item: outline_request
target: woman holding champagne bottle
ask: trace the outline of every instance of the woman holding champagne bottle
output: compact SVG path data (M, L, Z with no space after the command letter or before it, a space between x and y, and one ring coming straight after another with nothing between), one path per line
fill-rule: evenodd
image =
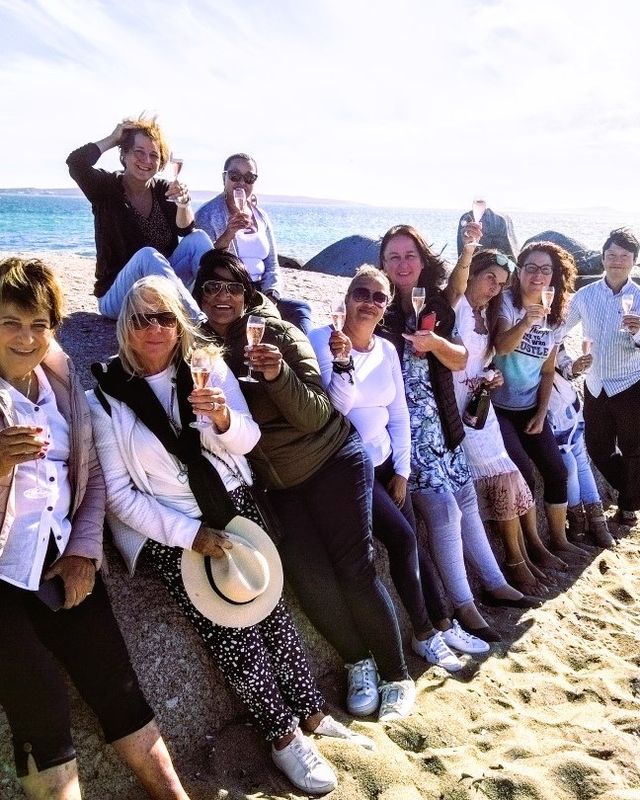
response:
M444 263L432 251L417 230L407 225L395 226L386 233L381 242L380 265L395 288L395 295L377 332L394 343L402 364L411 430L411 471L409 483L414 505L427 524L431 552L454 610L455 617L465 631L488 642L502 640L499 632L490 627L475 605L464 562L465 555L474 566L485 589L497 601L520 601L524 596L507 583L491 550L478 509L476 494L461 444L464 432L454 393L452 371L463 369L468 358L462 342L453 335L455 320L452 304L456 304L466 288L468 268L481 230L475 223L468 223L465 249L446 285ZM415 287L425 288L426 300L416 324L413 298Z
M236 153L226 158L223 168L223 191L198 209L195 219L196 225L209 235L216 249L227 250L238 256L249 273L255 289L263 293L275 304L283 319L297 326L306 334L311 328L311 310L309 304L300 299L285 296L273 227L268 214L258 203L253 190L258 178L256 161L246 153Z
M388 720L409 714L416 691L406 669L394 606L374 570L371 527L373 471L357 434L331 403L323 387L319 368L309 341L294 326L280 319L273 304L255 288L241 260L224 250L214 250L203 257L193 293L207 316L209 328L235 375L245 374L247 360L258 382L241 384L249 407L261 431L261 438L248 457L280 520L283 533L279 546L286 574L310 620L346 661L349 669L347 707L352 714L364 716L379 710L379 719ZM263 317L266 326L262 343L247 347L247 322L250 315Z
M557 348L562 338L562 325L565 318L576 272L574 258L567 252L551 242L533 242L522 248L518 258L518 267L511 287L503 292L492 333L496 353L494 363L504 376L504 383L493 390L492 397L507 451L534 494L535 482L531 461L536 465L543 479L545 507L551 548L563 558L570 560L584 556L584 551L567 540L565 530L567 507L567 471L547 419L547 409L553 382ZM524 534L533 558L541 568L566 568L565 562L550 553L540 539L534 526L524 524ZM551 305L547 306L552 288L553 294ZM548 320L548 325L542 325L543 320Z
M108 136L73 151L66 159L70 174L90 202L95 220L96 256L96 277L94 293L97 297L100 313L112 319L117 319L125 295L136 280L150 274L162 275L174 283L191 318L198 321L200 313L189 292L202 254L212 247L211 241L205 233L194 229L194 215L187 186L177 180L183 161L170 155L168 145L156 119L142 116L136 119L124 119ZM119 150L123 172L110 172L94 167L102 154L116 146ZM157 174L168 165L172 181L165 180Z

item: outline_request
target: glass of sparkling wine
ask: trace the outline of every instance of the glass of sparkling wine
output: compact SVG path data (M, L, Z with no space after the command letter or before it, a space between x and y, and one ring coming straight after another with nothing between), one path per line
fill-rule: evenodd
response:
M194 385L195 388L200 389L205 388L208 384L211 371L211 358L209 353L203 348L195 348L191 354L189 364ZM211 422L207 417L199 413L196 416L196 420L190 423L190 427L202 430L206 429L212 426Z
M624 316L630 314L633 306L634 298L633 294L629 293L622 294L621 301L622 315ZM628 332L627 328L622 324L620 328L621 332Z
M247 340L249 347L253 348L261 342L265 329L265 321L262 317L255 315L249 315L246 330ZM249 382L259 382L253 377L250 362L248 368L248 374L239 378L240 381Z
M416 317L416 330L418 330L419 324L419 316L425 304L426 296L426 291L424 287L414 287L412 290L412 303Z
M23 495L29 499L36 499L48 497L48 490L41 480L40 474L41 468L40 462L41 460L40 453L36 457L35 473L36 477L35 486L26 490ZM42 440L43 447L45 441L50 441L50 435L47 424L46 416L39 406L33 412L33 424L37 427L43 428L39 438Z
M241 187L236 187L233 191L233 197L234 203L240 212L245 213L250 213L250 210L245 190ZM248 228L244 229L244 233L254 233L253 228Z
M592 345L593 341L592 339L585 336L582 340L582 354L587 355L591 354ZM588 367L582 372L586 373L590 371Z
M334 330L338 331L342 331L344 326L346 315L346 307L343 296L339 296L334 299L331 304L331 317ZM334 357L333 362L339 361L340 359Z
M476 194L472 202L472 212L473 218L476 223L480 223L481 219L483 215L486 210L486 201Z
M555 288L551 286L541 289L541 303L545 312L543 325L538 329L541 331L547 332L551 330L548 325L547 320L555 294Z
M183 159L171 152L167 163L167 167L170 183L176 182L183 166ZM177 199L172 199L171 202L177 202Z

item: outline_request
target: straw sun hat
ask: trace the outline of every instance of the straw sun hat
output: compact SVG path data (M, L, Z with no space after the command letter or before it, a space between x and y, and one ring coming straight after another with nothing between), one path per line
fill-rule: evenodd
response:
M222 558L206 557L192 550L184 550L181 562L182 579L188 596L198 611L217 625L228 627L241 628L252 626L263 620L275 607L283 590L283 570L277 550L268 534L254 522L242 516L236 516L226 525L225 529L233 546Z

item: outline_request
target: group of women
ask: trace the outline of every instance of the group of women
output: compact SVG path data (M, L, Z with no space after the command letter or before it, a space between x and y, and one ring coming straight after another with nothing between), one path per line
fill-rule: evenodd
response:
M185 185L156 179L169 154L155 120L121 122L112 134L69 155L69 169L92 202L96 223L98 305L102 313L117 319L118 355L93 369L97 385L86 399L53 336L62 316L61 290L51 270L39 261L11 259L0 264L0 479L4 488L0 548L0 699L12 728L17 772L28 798L80 799L66 695L53 659L61 661L100 721L106 736L153 798L187 798L129 661L100 576L102 526L104 515L132 575L140 559L149 562L270 744L274 763L300 789L317 795L333 790L337 777L306 734L337 737L369 749L373 743L329 716L282 596L282 571L310 620L339 653L348 671L346 706L351 715L393 720L411 713L416 688L408 672L395 608L374 567L373 536L387 548L392 579L411 621L413 652L453 673L464 666L462 655L484 654L500 636L477 607L464 562L471 564L483 589L483 603L530 608L546 590L546 571L585 554L565 537L567 473L545 417L561 323L573 277L570 256L548 242L523 249L516 265L500 252L476 249L482 226L469 222L461 255L451 275L415 229L401 224L382 238L379 265L361 266L347 289L344 329L309 329L309 306L282 294L271 224L252 194L258 168L251 157L237 153L224 164L224 192L195 217ZM481 431L463 425L461 417L471 393L484 383L496 400ZM537 534L530 458L543 476L550 550ZM124 171L110 174L94 167L102 151L118 145ZM485 523L494 523L504 543L506 578L487 540ZM549 332L541 331L540 287L555 286ZM246 185L250 202L242 211L233 204L233 188ZM424 288L425 306L417 316L411 299L415 287ZM194 353L205 354L207 375L197 382ZM426 525L426 542L419 533L414 507ZM257 323L263 337L246 344Z

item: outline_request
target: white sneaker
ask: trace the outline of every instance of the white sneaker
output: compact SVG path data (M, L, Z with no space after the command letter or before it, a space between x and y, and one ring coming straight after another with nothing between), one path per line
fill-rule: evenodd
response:
M485 641L464 631L460 626L457 620L452 620L452 627L441 633L442 637L449 648L456 651L472 655L485 653L490 650L490 645Z
M375 750L375 743L371 739L348 728L329 715L325 715L312 733L316 735L344 739L369 750Z
M277 750L272 745L272 759L274 763L288 778L294 786L309 794L325 794L337 788L337 778L331 767L319 753L311 741L304 737L299 727L295 733L295 737L283 750Z
M412 649L416 654L430 663L439 666L452 673L460 670L464 667L464 663L450 650L445 641L442 632L437 632L426 640L417 640L414 635L412 638Z
M347 709L352 716L367 716L374 713L377 709L380 701L378 687L379 678L374 658L368 658L346 666L348 673Z
M405 717L409 715L414 704L416 691L414 682L411 678L406 680L381 683L380 687L381 699L378 720L384 722Z

